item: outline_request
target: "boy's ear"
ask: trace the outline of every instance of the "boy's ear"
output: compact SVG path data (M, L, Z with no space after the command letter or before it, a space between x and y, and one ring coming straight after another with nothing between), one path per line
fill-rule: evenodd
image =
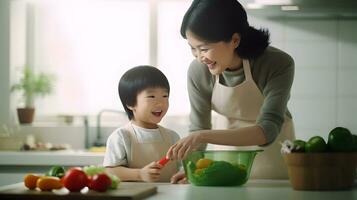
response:
M132 111L134 111L134 107L132 106L126 105L126 107Z

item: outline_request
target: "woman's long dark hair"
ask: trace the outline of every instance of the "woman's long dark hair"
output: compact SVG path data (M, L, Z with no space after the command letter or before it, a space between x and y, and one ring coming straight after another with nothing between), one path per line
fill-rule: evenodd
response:
M203 40L210 43L218 42L222 41L227 42L231 40L234 33L240 34L241 38L240 44L236 49L236 53L243 58L255 58L264 52L264 51L269 44L269 31L265 29L260 29L258 30L249 25L246 12L241 4L236 0L194 0L184 16L181 27L181 36L186 39L186 31L189 30Z

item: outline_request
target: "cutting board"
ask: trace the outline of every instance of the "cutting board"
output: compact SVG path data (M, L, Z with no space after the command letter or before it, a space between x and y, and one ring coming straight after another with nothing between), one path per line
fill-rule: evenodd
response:
M137 185L132 183L128 184L122 183L119 186L116 190L109 190L105 192L98 192L91 190L85 189L80 192L70 192L65 189L58 190L53 192L48 192L36 190L30 190L25 187L22 182L17 184L10 185L8 186L0 187L0 200L8 200L12 199L21 200L95 200L133 200L142 199L151 195L155 194L157 191L157 187L152 185L143 185L139 184Z

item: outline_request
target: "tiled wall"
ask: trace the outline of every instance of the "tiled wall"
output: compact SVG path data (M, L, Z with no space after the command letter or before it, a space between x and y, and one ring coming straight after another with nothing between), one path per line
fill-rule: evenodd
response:
M343 126L349 128L353 134L357 134L357 36L357 20L319 19L290 19L272 20L255 17L250 16L250 24L259 27L264 27L269 29L271 33L272 45L282 49L289 53L295 59L295 78L292 90L291 99L288 106L293 115L297 139L307 139L315 135L319 135L327 139L328 134L331 129L337 126Z

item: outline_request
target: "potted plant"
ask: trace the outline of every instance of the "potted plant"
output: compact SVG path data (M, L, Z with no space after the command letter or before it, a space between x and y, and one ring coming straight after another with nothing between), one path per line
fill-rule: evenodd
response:
M35 110L34 105L34 99L39 96L43 96L47 95L51 93L53 88L53 76L49 74L40 73L38 74L34 73L32 69L26 66L23 71L23 76L18 83L14 84L11 88L11 91L18 91L22 92L24 103L24 108L17 108L18 117L20 124L32 123L34 115Z

